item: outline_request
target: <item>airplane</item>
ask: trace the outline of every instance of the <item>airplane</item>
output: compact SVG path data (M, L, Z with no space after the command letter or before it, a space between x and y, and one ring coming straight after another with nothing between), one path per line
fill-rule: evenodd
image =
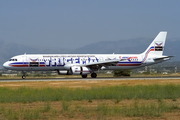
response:
M174 56L164 56L163 54L167 33L166 31L161 31L156 37L149 46L143 53L139 54L86 54L28 54L18 55L13 57L8 61L3 64L4 69L22 71L23 75L22 74L22 79L26 79L26 72L31 71L56 71L60 75L81 75L83 79L88 77L86 76L90 73L92 78L96 78L97 76L98 75L94 72L100 70L115 70L132 69L150 65L162 62L168 60Z

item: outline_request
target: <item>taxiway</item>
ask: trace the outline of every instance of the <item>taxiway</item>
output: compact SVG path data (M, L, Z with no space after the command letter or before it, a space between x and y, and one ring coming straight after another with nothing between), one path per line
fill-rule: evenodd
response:
M0 82L29 82L33 81L31 82L38 81L84 81L95 80L99 81L97 80L106 80L104 81L109 80L173 80L171 79L176 80L174 79L180 80L180 77L120 77L116 78L112 77L105 77L107 78L102 77L100 78L41 78L27 79L29 78L25 79L0 79Z

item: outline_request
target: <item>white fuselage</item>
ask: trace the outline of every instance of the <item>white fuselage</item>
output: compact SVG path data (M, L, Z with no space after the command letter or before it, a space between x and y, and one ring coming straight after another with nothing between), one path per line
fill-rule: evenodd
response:
M167 32L160 32L145 51L143 53L139 54L27 54L15 56L13 57L8 61L3 64L3 67L7 69L14 70L19 70L24 72L27 71L49 71L56 70L59 75L82 75L83 79L84 78L88 77L86 75L91 73L91 78L96 78L97 74L93 72L99 70L112 70L131 69L149 65L154 64L165 61L170 59L171 56L163 56L163 52L166 38ZM25 74L21 77L24 79Z
M143 61L143 60L145 56L144 56L140 54L30 54L28 55L19 55L12 58L3 65L5 68L14 70L27 71L31 71L42 70L40 71L49 70L65 70L70 69L65 66L71 66L71 65L75 66L84 65L91 63L96 63L104 61L113 60L122 60L123 58L123 61L120 61L116 64L115 64L108 66L102 66L104 67L103 69L113 70L122 69L131 69L144 66L146 65L155 63L153 59L149 58L145 58L147 59Z

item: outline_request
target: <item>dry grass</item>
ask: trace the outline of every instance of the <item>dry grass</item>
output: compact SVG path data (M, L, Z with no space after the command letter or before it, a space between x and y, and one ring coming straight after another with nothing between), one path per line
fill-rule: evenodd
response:
M178 110L171 112L167 112L162 114L162 116L134 116L136 117L131 116L129 117L125 115L119 115L115 113L115 115L107 114L108 115L98 114L97 109L98 105L105 105L109 107L111 107L115 106L120 108L124 107L133 106L134 102L134 100L123 100L118 103L115 102L115 100L94 100L91 102L87 101L83 100L85 101L70 101L65 103L68 104L67 109L63 108L63 101L51 102L43 102L25 103L27 104L21 103L6 103L0 104L1 109L3 108L4 110L0 110L7 114L5 114L5 117L4 114L1 114L0 118L4 118L2 117L9 118L11 116L11 118L15 118L19 119L19 118L23 119L23 118L27 117L24 111L29 111L27 112L32 113L32 111L37 111L39 117L35 119L60 119L67 120L65 119L78 120L83 120L87 119L90 120L99 119L112 120L116 119L129 120L142 120L146 119L155 120L165 120L163 119L170 120L178 120L180 117L180 111ZM145 104L149 104L149 102L156 104L159 101L155 100L138 100L138 105ZM171 104L172 100L164 100L163 102L167 104ZM7 113L9 109L13 111L12 112L16 113L16 115L8 114ZM176 105L177 103L179 108L180 106L180 99L176 100ZM49 109L46 108L47 105L50 105ZM6 115L10 115L8 116L6 116Z
M115 115L116 116L98 116L97 113L96 109L98 105L103 104L110 106L117 106L121 107L126 106L131 106L134 102L134 100L122 100L117 103L116 100L93 100L91 101L85 100L81 101L71 101L67 102L68 108L68 110L63 109L63 101L48 102L44 102L22 103L0 103L0 109L4 109L5 113L7 110L18 111L25 111L29 110L30 114L33 111L38 111L36 110L42 111L38 114L40 115L38 119L61 119L82 120L86 119L90 120L99 119L112 120L116 119L129 120L142 120L146 119L159 120L178 120L180 117L180 110L178 109L172 112L167 112L163 114L159 117L149 116L131 117ZM49 81L27 82L0 82L0 87L9 87L13 89L15 89L23 86L33 88L40 88L53 87L57 88L61 87L78 88L84 88L88 89L92 87L105 86L130 85L128 86L139 85L151 85L156 84L160 85L173 84L177 85L180 84L180 79L178 80L166 80L162 79L164 80L106 80L108 81L101 80L95 81L97 80L93 80L71 81ZM167 104L175 103L180 109L180 99L176 99L176 101L174 101L166 99L167 100L162 100ZM157 103L158 100L138 100L138 104ZM0 115L0 119L5 119L5 118L1 112ZM47 104L51 105L49 109L45 108L46 104ZM22 114L20 114L18 119L23 119L21 115ZM83 110L87 110L87 113L82 112ZM88 110L92 110L89 113ZM21 113L22 112L18 112L16 113ZM6 119L8 118L7 116Z
M178 80L177 78L176 80L172 79L171 80L169 79L165 80L167 79L159 80L160 79L156 80L91 80L73 81L41 81L23 82L0 82L0 87L3 87L18 88L23 86L35 88L53 87L57 88L61 87L78 88L87 88L87 89L92 87L105 86L110 86L127 85L131 85L129 86L138 85L151 85L156 84L161 85L172 84L176 84L176 85L180 84L180 79Z

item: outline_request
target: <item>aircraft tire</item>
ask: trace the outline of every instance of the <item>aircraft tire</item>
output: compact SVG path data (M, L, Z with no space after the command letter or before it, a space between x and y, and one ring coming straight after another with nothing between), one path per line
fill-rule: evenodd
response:
M92 73L91 76L92 78L96 78L97 76L97 74L96 73Z
M27 76L22 76L22 79L25 79L26 77Z
M87 78L87 73L86 75L82 75L82 78Z

